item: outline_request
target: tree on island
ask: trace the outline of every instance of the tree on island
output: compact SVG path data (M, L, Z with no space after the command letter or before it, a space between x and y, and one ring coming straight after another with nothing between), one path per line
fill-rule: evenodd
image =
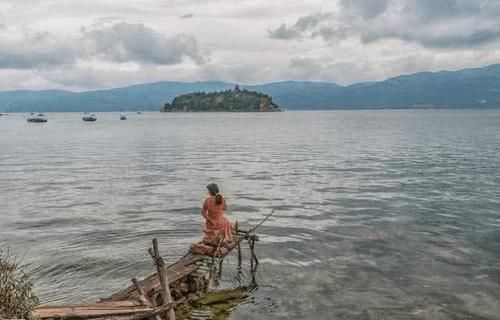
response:
M238 112L271 112L280 111L279 107L273 103L272 98L268 95L253 91L249 91L245 89L241 90L236 84L233 90L227 90L219 92L196 92L175 97L171 103L166 103L161 110L163 112L204 112L215 111Z

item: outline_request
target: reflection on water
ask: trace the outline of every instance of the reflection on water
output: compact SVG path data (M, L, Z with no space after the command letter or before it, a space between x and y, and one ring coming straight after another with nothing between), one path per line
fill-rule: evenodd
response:
M254 302L238 307L231 315L231 319L288 319L292 317L307 319L500 319L500 110L417 110L387 111L287 112L276 114L132 114L126 122L120 121L116 114L102 114L96 123L83 123L77 114L48 114L49 122L45 124L29 124L18 114L0 118L0 241L39 267L36 288L44 303L91 301L129 284L130 278L145 276L153 271L146 249L152 237L158 238L165 257L171 262L184 254L190 243L200 236L202 225L200 207L207 183L217 181L228 198L230 219L239 221L242 227L255 224L274 207L277 213L259 229L261 241L256 245L260 261L257 281L260 286L252 295ZM237 285L237 260L234 254L224 264L224 286Z

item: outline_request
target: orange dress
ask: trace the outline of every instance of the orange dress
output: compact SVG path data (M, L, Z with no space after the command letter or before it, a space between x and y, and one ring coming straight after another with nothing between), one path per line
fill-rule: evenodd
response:
M221 204L216 204L215 196L209 196L204 202L203 207L201 212L203 216L206 220L204 232L205 234L205 239L212 241L216 240L221 233L224 234L224 239L227 241L233 239L233 226L229 220L223 215L227 207L224 197Z

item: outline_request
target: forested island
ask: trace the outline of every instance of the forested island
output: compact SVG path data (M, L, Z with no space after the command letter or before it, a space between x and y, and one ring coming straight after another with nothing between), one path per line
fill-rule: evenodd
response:
M171 103L166 103L160 111L165 112L253 112L273 112L280 111L279 107L273 103L272 98L268 95L261 93L244 89L242 91L237 84L233 90L228 90L217 92L198 92L185 94L175 97Z

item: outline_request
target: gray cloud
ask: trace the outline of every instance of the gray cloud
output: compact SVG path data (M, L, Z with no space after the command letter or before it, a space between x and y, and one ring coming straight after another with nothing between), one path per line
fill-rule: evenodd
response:
M284 24L273 30L269 30L269 34L271 38L278 39L291 39L312 36L320 35L323 26L325 21L329 21L333 19L333 14L329 13L318 13L316 14L304 16L298 19L293 25L289 26Z
M297 28L293 26L289 27L285 24L284 24L273 30L269 30L269 34L271 38L276 39L293 39L301 37L304 30L297 30Z
M0 49L0 68L7 69L31 69L37 67L48 67L58 65L72 64L75 60L76 53L75 48L68 44L67 42L61 41L49 33L33 33L35 34L25 35L20 39L16 40L8 39L2 39L2 46Z
M418 0L382 0L378 1L364 0L341 0L340 10L335 13L328 13L314 14L302 17L290 26L284 24L268 32L271 38L285 40L307 38L321 38L326 41L341 40L348 38L357 38L364 43L370 43L386 39L396 39L407 42L414 42L430 48L466 48L470 46L479 46L500 40L500 22L497 17L500 12L500 2L485 0Z
M491 8L493 1L486 0L441 0L437 1L431 0L426 0L412 1L408 0L403 2L402 10L404 14L413 14L419 21L426 22L438 19L445 19L481 15L482 13L487 14L489 12L483 12Z
M341 4L343 8L356 14L360 14L362 17L370 19L375 17L381 14L386 11L390 2L389 0L341 0Z
M133 24L121 22L108 25L104 24L94 25L90 29L82 28L79 37L69 39L61 38L47 32L41 32L24 35L15 39L6 32L0 35L1 46L0 51L0 69L21 69L44 68L62 65L70 65L75 63L79 60L87 60L98 59L104 61L119 63L132 62L161 65L170 65L180 63L186 58L190 59L199 64L205 63L206 59L199 48L196 39L192 36L181 34L166 36L142 24Z
M391 38L411 42L415 42L427 47L434 48L448 49L459 48L467 48L480 46L500 40L500 24L493 25L475 30L467 20L462 23L457 23L457 31L453 32L436 32L430 29L414 32L413 30L403 27L398 30L368 30L361 35L361 39L364 43L368 43Z
M185 57L190 58L197 63L203 63L205 60L199 49L195 38L191 36L180 34L170 37L168 37L142 24L133 24L121 22L108 26L95 28L89 31L83 30L83 42L86 46L86 50L90 56L96 56L114 62L139 62L165 65L180 63Z

